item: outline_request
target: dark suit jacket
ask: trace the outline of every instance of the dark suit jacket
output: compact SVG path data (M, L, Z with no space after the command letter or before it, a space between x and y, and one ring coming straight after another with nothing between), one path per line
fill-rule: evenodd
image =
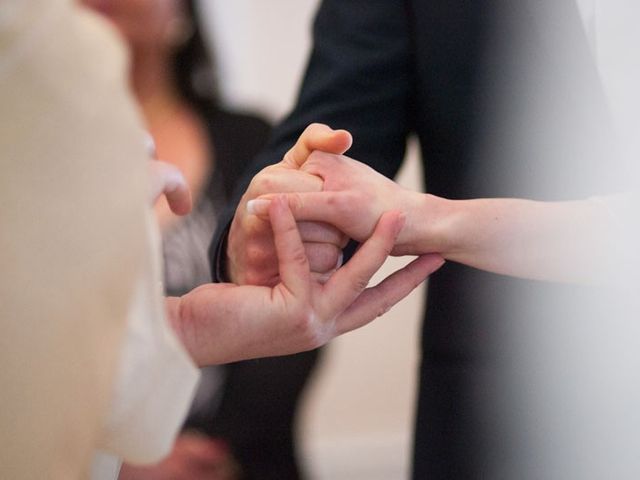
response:
M530 155L524 156L512 145L500 139L506 135L499 122L489 121L498 104L516 103L533 90L526 80L527 65L537 61L549 64L549 106L560 111L578 106L579 98L562 77L562 66L577 59L556 47L553 34L541 31L525 0L324 0L314 22L313 49L296 106L288 118L276 128L267 148L255 159L251 176L267 165L279 161L309 123L321 122L351 131L355 142L348 154L392 178L402 165L408 136L416 135L421 146L427 191L452 199L492 196L538 197L543 192L524 182L505 181L505 172L534 168ZM524 319L507 318L507 301L520 289L546 288L536 283L507 279L457 265L447 265L430 279L424 327L414 451L414 478L432 480L485 478L489 463L501 462L514 443L499 431L500 413L481 407L492 397L497 369L492 361L504 354L505 326ZM579 192L558 169L545 182L544 195L556 198L570 198ZM578 38L582 32L578 15L570 1L558 0L568 24ZM492 160L479 152L488 136L510 152ZM220 266L225 234L221 230L211 246L212 264ZM527 45L526 53L507 48L520 42ZM552 141L532 133L529 143ZM584 131L591 135L592 124L585 120ZM250 175L241 183L240 196L250 179ZM586 58L586 47L576 55Z

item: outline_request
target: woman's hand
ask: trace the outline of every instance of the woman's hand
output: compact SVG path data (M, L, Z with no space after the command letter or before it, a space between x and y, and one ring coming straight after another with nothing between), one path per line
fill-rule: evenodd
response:
M152 206L156 204L157 200L163 195L165 195L169 206L173 213L181 216L189 214L192 208L192 197L186 180L180 170L174 165L158 160L150 160L148 164L151 184L150 201Z
M404 223L404 217L397 211L383 214L368 238L348 263L336 271L324 285L314 280L295 221L284 196L276 196L270 202L268 213L273 231L280 281L275 287L241 286L230 284L210 284L202 286L182 297L167 299L169 318L197 365L219 364L251 358L290 354L319 347L338 335L363 326L387 311L416 287L430 274L444 263L439 255L425 255L391 275L375 287L367 288L369 280L385 261Z
M301 171L322 179L323 185L322 192L299 192L286 194L295 219L299 221L322 222L332 225L354 240L361 242L371 235L380 216L384 211L397 210L406 217L406 225L400 234L392 251L393 255L416 255L432 252L440 252L425 228L436 216L439 204L433 201L434 197L405 189L365 164L344 156L314 151L301 166ZM275 195L263 195L249 204L250 211L260 218L267 218L269 202Z

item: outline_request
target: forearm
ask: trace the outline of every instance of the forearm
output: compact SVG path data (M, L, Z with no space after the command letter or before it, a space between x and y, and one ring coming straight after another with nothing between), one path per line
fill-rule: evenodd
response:
M420 206L407 226L412 226L407 236L415 252L433 251L441 253L445 259L496 273L536 279L577 282L594 282L606 267L607 252L611 240L610 215L600 202L592 200L565 202L542 202L518 199L449 200L429 195L423 195Z

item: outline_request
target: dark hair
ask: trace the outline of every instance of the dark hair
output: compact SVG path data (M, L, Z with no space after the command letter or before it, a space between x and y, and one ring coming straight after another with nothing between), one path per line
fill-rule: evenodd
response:
M198 9L195 0L186 0L184 10L192 30L186 42L176 49L173 60L174 74L179 92L189 103L197 109L202 108L204 103L217 108L219 101L217 83L215 75L215 65L213 56L205 40L198 17Z

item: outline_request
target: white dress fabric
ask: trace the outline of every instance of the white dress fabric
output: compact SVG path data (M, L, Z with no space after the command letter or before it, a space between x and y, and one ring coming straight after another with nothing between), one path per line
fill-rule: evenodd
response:
M128 89L128 65L124 46L110 26L72 0L5 0L0 3L0 159L0 315L4 329L0 341L0 383L3 387L0 415L0 478L43 479L114 478L118 462L101 454L92 470L92 460L98 451L133 462L156 461L166 454L183 420L198 379L198 372L164 319L157 232L148 202L147 156L141 119Z
M105 480L113 478L121 458L131 463L142 464L155 462L170 452L174 439L188 412L200 375L164 318L162 298L161 271L159 261L159 238L154 219L149 216L148 230L154 234L150 237L151 258L155 260L138 280L128 321L113 398L98 446L100 450L92 466L92 480Z

